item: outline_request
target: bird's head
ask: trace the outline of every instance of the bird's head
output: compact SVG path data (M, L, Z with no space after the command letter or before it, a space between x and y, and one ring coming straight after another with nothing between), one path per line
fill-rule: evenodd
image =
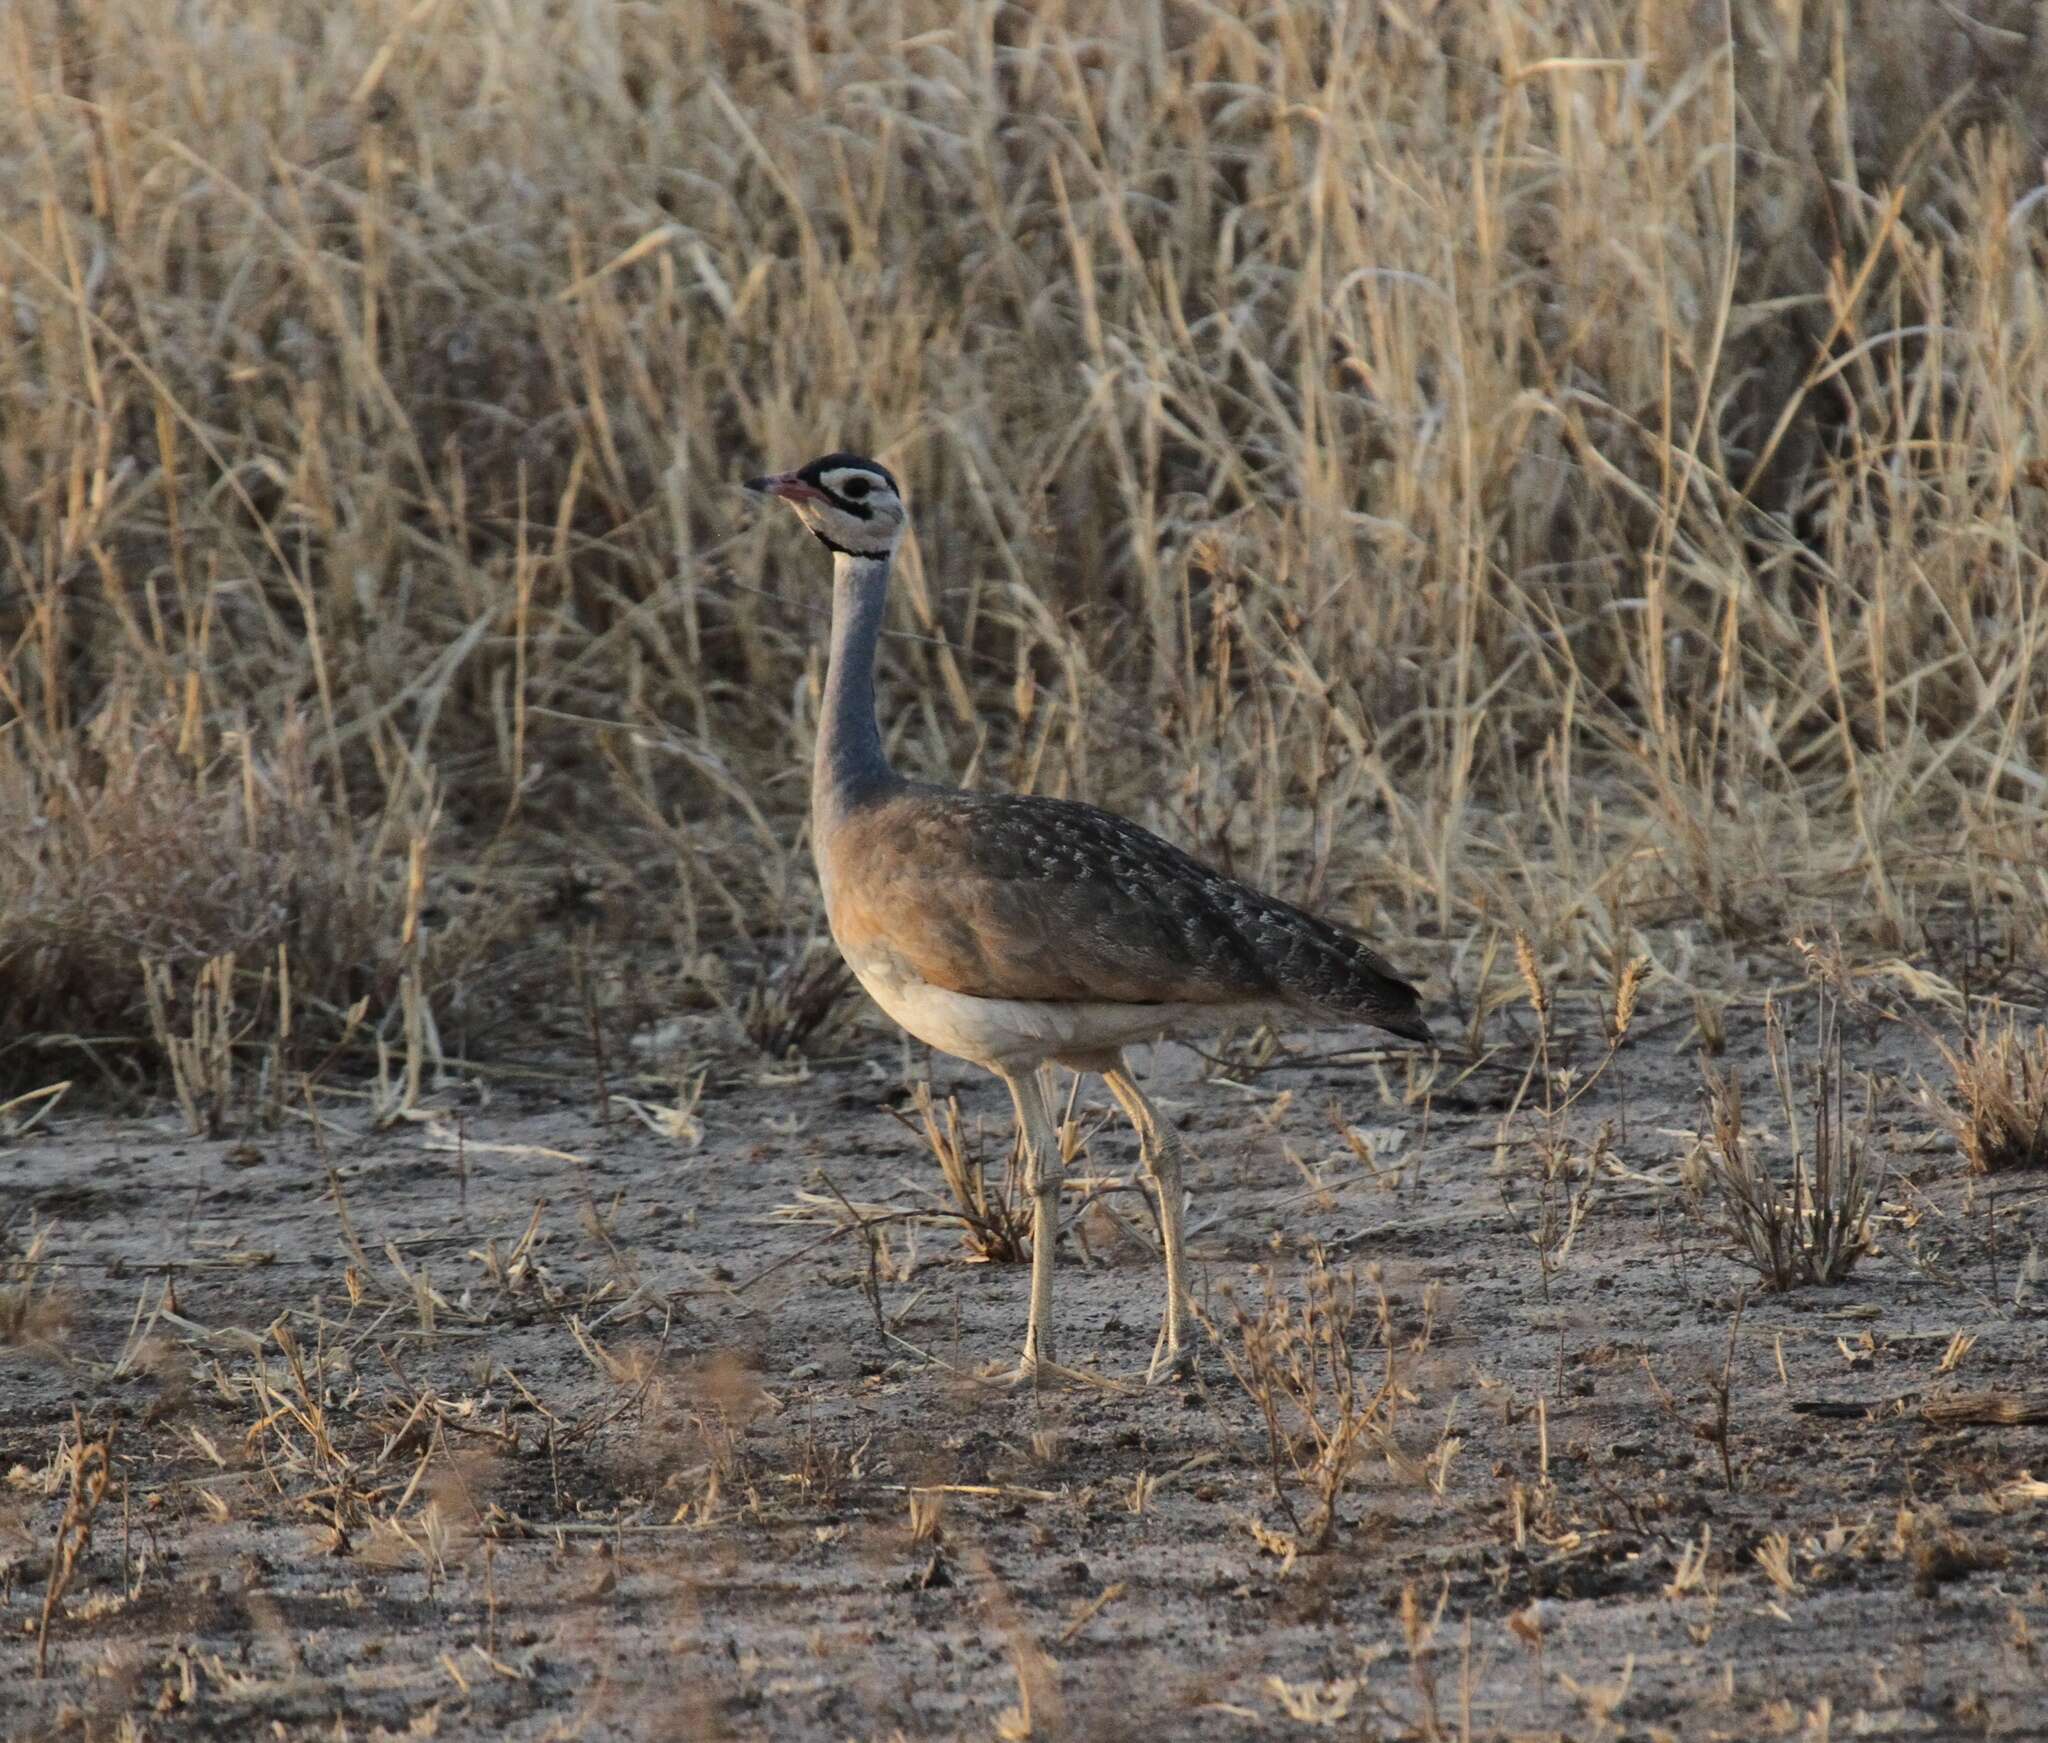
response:
M831 550L861 557L886 558L892 555L907 523L907 512L893 476L876 461L841 451L815 459L796 471L747 480L748 490L775 496L788 503L808 530Z

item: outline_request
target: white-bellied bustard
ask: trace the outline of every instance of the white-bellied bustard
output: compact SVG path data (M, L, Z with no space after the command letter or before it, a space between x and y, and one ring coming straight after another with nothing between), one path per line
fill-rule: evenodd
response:
M834 557L830 656L812 785L812 842L832 936L861 984L887 1014L923 1043L990 1069L1006 1083L1022 1129L1025 1187L1033 1202L1031 1300L1020 1376L1052 1371L1051 1289L1062 1161L1041 1067L1049 1063L1099 1073L1137 1131L1144 1167L1156 1190L1167 1281L1163 1353L1178 1359L1184 1332L1183 1192L1176 1143L1124 1065L1125 1046L1248 1020L1314 1012L1360 1022L1427 1043L1417 990L1365 944L1305 911L1216 872L1132 822L1084 804L1040 797L975 793L905 780L889 767L876 718L873 674L892 560L908 517L892 474L870 459L835 452L792 472L749 480L747 488L783 499Z

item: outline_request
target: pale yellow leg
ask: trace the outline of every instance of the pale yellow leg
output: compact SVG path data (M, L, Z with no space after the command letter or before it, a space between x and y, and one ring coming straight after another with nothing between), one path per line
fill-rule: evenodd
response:
M1156 1347L1148 1378L1157 1379L1163 1355L1168 1366L1177 1366L1182 1352L1186 1295L1186 1274L1183 1238L1183 1196L1178 1139L1166 1131L1146 1097L1121 1063L1103 1073L1106 1085L1138 1133L1142 1162L1157 1194L1167 1287L1167 1302L1160 1343Z
M1052 1321L1052 1284L1063 1168L1057 1135L1040 1074L1035 1071L1020 1077L1004 1074L1023 1135L1025 1166L1024 1188L1033 1201L1030 1302L1021 1371L1028 1378L1050 1370L1055 1363Z

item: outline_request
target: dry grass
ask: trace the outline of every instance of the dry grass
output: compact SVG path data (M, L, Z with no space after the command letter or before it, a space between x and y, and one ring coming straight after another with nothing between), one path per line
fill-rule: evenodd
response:
M735 1013L739 1029L755 1047L773 1060L805 1049L826 1032L854 984L852 974L829 941L812 939L790 959L775 967L764 959L756 959L753 977Z
M319 790L304 730L283 730L273 756L259 757L246 733L218 755L188 751L163 726L139 726L132 692L102 697L103 712L71 741L38 761L30 733L0 734L0 784L9 813L40 820L0 848L0 979L8 1010L0 1035L0 1082L49 1072L35 1055L55 1053L65 1068L132 1075L124 1047L138 1036L188 1034L202 1005L250 1007L231 1042L252 1026L269 1042L331 1042L358 1004L381 1015L397 1000L402 979L440 950L406 934L408 849L422 854L434 826L430 810L404 831L399 807L386 814L396 839L359 831Z
M91 1735L243 1735L328 1717L345 1694L354 1731L402 1734L439 1701L441 1734L1037 1735L1193 1737L1295 1721L1416 1738L1604 1734L1711 1703L1732 1736L1793 1734L1769 1709L1783 1697L1859 1711L1890 1641L1919 1626L1926 1672L1893 1706L1930 1733L1977 1687L2021 1713L2037 1683L2025 1600L2047 1566L2029 1425L2048 1417L2029 1228L2041 1187L2009 1176L1990 1194L1949 1158L1903 1163L1885 1246L1845 1310L1705 1295L1729 1269L1688 1255L1667 1137L1692 1084L1680 1024L1620 1021L1626 962L1594 1003L1538 965L1549 1012L1512 1132L1498 1125L1523 1061L1472 1068L1384 1169L1328 1132L1329 1100L1370 1097L1351 1058L1207 1089L1241 1098L1186 1134L1198 1154L1230 1157L1194 1198L1193 1287L1216 1338L1170 1386L1013 1392L975 1378L1014 1347L1026 1279L961 1253L989 1232L947 1207L925 1144L873 1120L898 1053L884 1038L794 1067L740 1054L715 1064L706 1130L681 1138L698 1086L606 1125L572 1069L554 1087L380 1130L334 1082L299 1132L187 1144L154 1122L63 1116L0 1152L0 1359L10 1451L0 1490L0 1683ZM1160 1286L1156 1259L1100 1242L1061 1262L1061 1334L1103 1375L1143 1370ZM1583 1229L1568 1265L1493 1210L1502 1145L1559 1171L1560 1222ZM917 1105L1001 1204L1000 1089L980 1083ZM1933 1067L1933 1046L1858 1013L1845 1031L1855 1064ZM1707 1692L1676 1641L1757 1670ZM1846 1661L1813 1620L1846 1605L1870 1653ZM816 1164L820 1188L793 1224L773 1206L793 1169ZM1120 1187L1089 1167L1073 1179L1077 1203ZM1408 1087L1388 1072L1378 1091L1392 1120ZM1801 1017L1798 1113L1812 1113Z
M913 1087L913 1107L918 1123L910 1128L919 1134L934 1158L959 1215L965 1247L977 1260L1018 1265L1029 1256L1030 1212L1021 1190L1022 1172L1013 1146L1000 1185L989 1180L982 1135L965 1128L957 1097L947 1096L941 1112L925 1082ZM908 1127L912 1123L899 1113L899 1120Z
M2024 1028L2009 1017L1996 1025L1988 1015L1958 1049L1944 1044L1942 1050L1953 1077L1953 1097L1936 1105L1974 1173L1985 1174L2048 1166L2048 1030L2038 1025Z
M1875 1151L1868 1082L1861 1118L1850 1119L1840 1000L1823 985L1817 996L1814 1053L1804 1072L1793 1057L1778 1004L1766 1000L1766 1039L1789 1158L1780 1176L1763 1154L1772 1140L1745 1126L1741 1085L1735 1075L1702 1062L1711 1125L1693 1154L1721 1207L1721 1226L1771 1291L1840 1282L1872 1247L1871 1221L1885 1173ZM1810 1115L1802 1119L1801 1103L1810 1094Z
M1402 1374L1402 1357L1418 1357L1429 1345L1434 1307L1418 1336L1397 1342L1391 1301L1376 1275L1374 1304L1363 1301L1356 1272L1332 1270L1320 1248L1311 1251L1298 1298L1282 1287L1274 1268L1266 1267L1257 1304L1248 1306L1226 1285L1227 1324L1218 1324L1196 1307L1196 1315L1263 1421L1274 1494L1294 1529L1289 1535L1254 1527L1263 1544L1286 1557L1328 1549L1337 1524L1339 1506L1360 1465L1377 1453L1402 1480L1428 1483L1439 1492L1458 1442L1446 1433L1427 1462L1402 1449L1394 1433L1404 1406L1421 1402ZM1297 1513L1287 1487L1290 1479L1303 1487L1315 1503L1306 1519ZM1362 1371L1369 1365L1380 1370L1376 1378Z
M46 1082L38 1037L133 1044L150 1033L140 961L237 960L247 1049L276 1042L280 952L310 1023L366 998L389 1043L500 988L568 985L547 929L509 928L568 859L603 869L613 936L700 953L806 933L816 897L796 855L823 593L815 552L743 517L730 480L844 442L880 452L908 479L919 517L883 678L896 751L913 771L1088 794L1393 938L1408 962L1456 978L1475 935L1524 931L1556 972L1643 950L1681 997L1738 942L1817 916L1909 949L1971 909L2013 955L2048 943L2040 775L2048 760L2048 347L2042 343L2041 37L2019 0L1732 9L1639 0L1342 12L1067 4L965 13L935 0L848 0L834 8L240 7L217 0L26 0L0 20L0 793L39 825L0 850L0 1041L12 1077ZM484 899L451 904L407 1007L407 888L418 841Z
M31 1228L22 1240L11 1227L0 1227L0 1347L54 1343L65 1330L65 1313L52 1278L43 1274L51 1231L45 1226Z
M88 1441L81 1414L73 1407L73 1439L68 1450L69 1497L54 1539L37 1630L36 1672L39 1679L47 1673L49 1634L52 1619L61 1614L64 1597L75 1577L80 1560L90 1545L95 1518L114 1480L113 1451L115 1431L111 1424L97 1441Z

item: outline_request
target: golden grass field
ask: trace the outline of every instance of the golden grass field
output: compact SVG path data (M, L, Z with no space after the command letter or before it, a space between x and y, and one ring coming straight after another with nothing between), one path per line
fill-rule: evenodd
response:
M1322 4L696 0L20 0L0 13L0 1554L0 1721L13 1736L1579 1736L2046 1735L2048 1050L2048 23L2022 0L1421 0ZM1299 1033L1159 1050L1152 1081L1196 1151L1194 1251L1210 1339L1187 1386L1030 1399L976 1386L1022 1330L1024 1280L1006 1211L1000 1092L903 1042L836 972L803 832L828 591L823 557L736 481L844 445L887 462L916 514L882 658L883 725L906 772L1092 799L1366 933L1425 984L1439 1056ZM1061 1311L1105 1374L1143 1369L1162 1285L1124 1141L1081 1099Z

